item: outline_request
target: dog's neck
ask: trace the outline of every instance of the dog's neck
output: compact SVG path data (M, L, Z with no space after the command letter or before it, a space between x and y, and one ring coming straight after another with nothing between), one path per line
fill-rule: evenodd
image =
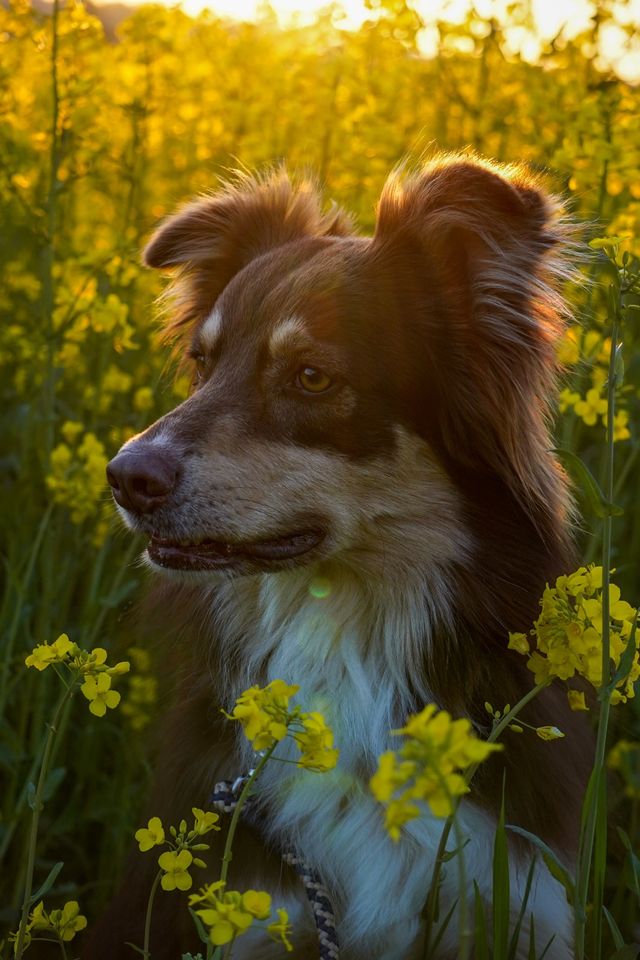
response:
M418 664L426 657L436 632L441 633L450 625L451 599L444 571L432 569L429 578L415 568L389 570L386 579L363 578L348 562L335 562L230 582L220 586L212 597L215 630L220 643L215 662L223 662L222 687L231 701L245 688L279 678L301 686L297 701L307 710L320 710L332 726L345 761L371 763L389 744L389 731L403 724L408 713L432 700Z

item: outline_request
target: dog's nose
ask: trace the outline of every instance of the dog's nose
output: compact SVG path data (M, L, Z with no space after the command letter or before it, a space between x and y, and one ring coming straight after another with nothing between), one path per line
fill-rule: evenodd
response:
M165 502L176 486L179 474L179 460L169 452L150 446L133 446L118 453L107 466L106 472L108 481L112 488L113 495L117 503L129 511L140 514L150 514Z

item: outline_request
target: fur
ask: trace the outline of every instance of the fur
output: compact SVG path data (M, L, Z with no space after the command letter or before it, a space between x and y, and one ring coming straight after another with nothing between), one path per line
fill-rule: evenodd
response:
M293 184L283 171L239 181L184 207L157 230L145 253L148 265L176 270L166 297L169 333L195 370L194 391L186 401L126 445L110 466L110 478L125 524L153 538L146 561L160 576L151 601L169 632L178 692L161 737L157 784L147 811L175 823L194 805L205 806L215 780L234 777L252 765L251 747L221 715L244 688L279 677L300 686L299 703L324 712L342 753L336 771L320 775L272 762L260 782L259 825L240 831L230 886L266 888L292 913L296 958L314 957L314 930L300 888L276 852L291 843L320 871L335 900L343 960L408 960L421 955L421 915L443 822L427 815L410 824L397 845L385 835L382 813L366 787L380 753L398 745L391 731L428 702L470 719L482 737L490 729L483 702L514 703L532 684L522 658L506 649L507 631L530 628L544 584L574 564L569 536L571 505L565 476L552 454L547 415L555 391L555 347L567 312L557 285L570 274L571 233L561 204L523 170L466 157L441 157L417 171L396 170L382 192L374 238L358 236L348 216L335 207L324 215L312 184ZM505 775L509 820L539 834L569 866L575 853L579 804L590 765L590 736L554 686L528 706L528 723L558 723L567 739L554 745L507 734L504 753L483 764L460 814L466 870L490 904L492 838ZM119 957L120 938L138 942L150 869L134 854L121 893L87 947L87 958ZM530 900L539 945L554 937L548 960L570 958L571 911L557 882L539 865ZM153 960L176 956L190 941L174 899L158 919ZM513 914L518 916L531 850L515 842L511 848ZM247 934L234 947L238 959L278 956L277 948ZM300 369L326 373L330 386L316 396L300 388ZM457 896L457 860L447 865L443 885L444 912ZM456 921L438 946L438 958L456 956ZM229 560L212 562L204 542L228 546ZM289 545L302 542L306 552L290 554ZM526 934L518 957L529 955Z

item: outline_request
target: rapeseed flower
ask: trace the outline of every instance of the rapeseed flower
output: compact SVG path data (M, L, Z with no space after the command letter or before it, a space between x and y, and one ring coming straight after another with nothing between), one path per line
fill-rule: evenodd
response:
M608 766L619 773L625 784L625 795L633 799L640 799L640 742L620 739L610 751L607 762Z
M300 706L290 706L290 700L299 691L299 686L286 684L283 680L276 679L263 688L253 686L239 696L231 714L222 711L228 719L239 721L247 738L251 741L256 752L269 750L288 735L293 738L302 753L296 765L317 772L325 772L336 767L339 752L333 745L333 734L320 711L303 712Z
M541 612L530 633L536 647L532 649L526 634L514 633L509 635L509 647L528 657L528 669L533 673L537 684L545 684L557 679L568 681L575 677L582 677L597 689L602 685L603 586L602 567L592 566L580 568L572 574L558 577L553 588L547 584L541 602ZM627 601L621 599L620 589L615 583L608 587L610 658L616 669L629 641L637 612ZM618 680L610 702L621 703L634 696L634 683L640 676L640 658L636 649L627 675ZM569 689L569 705L575 710L588 710L583 692Z
M72 940L76 934L87 926L87 919L80 912L78 901L69 901L60 909L47 912L42 901L39 901L30 914L27 927L28 940L31 941L31 934L35 932L51 932L61 941L68 942Z
M191 888L193 881L188 869L194 860L192 853L186 849L177 851L167 851L161 854L158 859L158 864L163 872L161 879L161 885L164 890L169 891L176 890L185 891Z
M278 920L269 924L267 928L268 933L276 942L280 942L284 945L287 952L291 952L293 947L289 939L291 932L291 927L289 922L287 913L283 908L277 909Z
M130 667L129 661L122 661L110 666L107 662L107 651L103 648L97 647L90 651L84 650L70 640L67 634L61 634L53 644L38 644L25 659L25 666L35 668L40 672L52 665L60 665L67 669L71 675L71 686L80 685L81 691L89 702L89 710L95 715L101 717L105 715L107 708L114 709L120 701L120 694L111 688L112 678L120 676L128 672Z
M140 851L145 852L149 850L154 846L164 843L165 839L165 834L162 822L159 817L152 817L148 822L147 828L141 828L135 832L135 838L138 842Z
M577 401L574 405L575 412L581 417L585 424L590 425L595 425L599 416L603 415L607 410L607 399L601 396L600 390L594 387L588 390L584 399Z
M292 713L289 709L289 700L299 690L299 686L286 684L283 680L274 680L263 688L254 686L243 692L236 702L231 714L224 714L230 719L240 721L247 739L251 741L256 752L268 749L286 737Z
M250 890L243 893L226 890L224 881L217 881L202 888L200 892L189 897L189 905L207 929L211 943L215 946L221 946L229 943L246 932L256 920L261 921L267 919L271 913L271 897L267 892ZM290 930L286 910L277 909L278 919L266 928L272 937L285 945L287 951L292 949L288 936Z
M212 812L206 812L198 808L192 808L192 812L194 816L194 824L193 833L198 836L202 836L213 830L217 831L221 830L218 822L220 818L218 813Z
M409 718L405 726L394 733L406 737L405 743L397 752L389 751L380 756L378 769L371 779L370 784L374 797L386 805L385 825L392 839L398 841L403 824L421 815L418 803L426 803L434 816L447 817L453 812L456 799L470 790L464 775L469 768L486 759L491 753L502 749L501 745L488 743L477 738L467 718L453 720L447 711L438 711L436 705L430 704L419 713Z
M333 747L333 733L326 723L322 714L318 712L301 713L300 721L304 729L300 732L295 732L293 736L301 750L301 756L298 762L298 766L314 770L318 772L325 772L336 767L339 751Z
M106 714L107 708L113 709L119 704L121 696L118 692L111 689L111 678L105 673L101 673L95 676L89 676L81 686L81 691L85 697L89 700L89 711L96 716L102 717Z

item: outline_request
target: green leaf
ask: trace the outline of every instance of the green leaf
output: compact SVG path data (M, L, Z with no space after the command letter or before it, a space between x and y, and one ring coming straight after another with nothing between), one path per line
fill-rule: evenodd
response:
M484 905L477 882L473 880L474 892L475 935L474 952L474 956L475 960L490 960Z
M550 939L546 945L543 951L540 955L538 959L539 960L543 960L543 959L547 953L555 939L555 933Z
M610 928L615 947L619 949L625 946L624 940L615 920L609 910L602 904L602 910Z
M569 873L559 860L553 850L538 837L534 834L520 827L508 824L505 829L515 833L525 838L537 847L540 851L544 861L552 876L560 882L564 888L569 903L573 904L575 896L575 889L573 881Z
M609 960L635 960L640 952L640 944L630 944L624 946L616 951Z
M188 908L197 930L201 942L208 945L210 941L209 935L199 916L190 908Z
M536 955L535 921L532 913L530 916L530 923L529 934L530 938L529 941L529 945L528 960L537 960Z
M53 885L64 865L64 862L58 862L53 866L42 885L30 896L29 903L32 904L43 898L53 886Z
M449 861L456 857L470 842L470 838L467 838L460 846L451 851L447 851L445 850L441 857L441 861L444 863Z
M598 695L598 700L601 701L610 696L613 691L619 682L627 678L631 670L637 647L635 641L637 625L637 615L636 615L629 638L616 670L609 683L601 689Z
M435 954L438 945L444 934L456 908L458 903L457 898L444 918L438 930L438 932L430 948L430 954Z
M591 472L580 458L574 452L564 448L553 448L552 452L556 454L573 478L584 496L587 506L597 517L602 518L606 516L621 516L624 512L621 507L608 501Z
M518 944L520 936L521 927L529 897L537 860L535 856L532 859L528 872L525 889L521 906L515 926L512 935L509 947L509 960L516 960Z
M504 785L500 813L495 833L493 857L493 901L492 908L493 930L493 960L507 960L510 922L510 891L507 834L505 828Z
M621 827L617 827L617 831L622 843L628 852L633 882L633 886L629 885L639 900L640 900L640 860L634 850L630 839L628 835Z

